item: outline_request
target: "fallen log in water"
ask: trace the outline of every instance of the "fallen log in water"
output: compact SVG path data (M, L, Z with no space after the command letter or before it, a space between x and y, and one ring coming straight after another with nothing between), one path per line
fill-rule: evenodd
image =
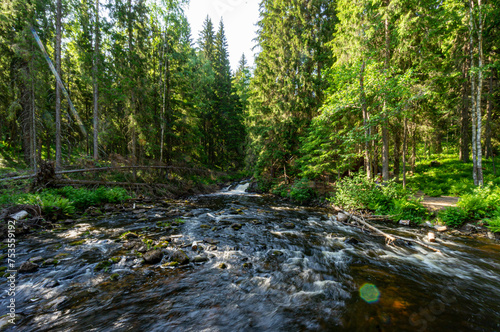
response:
M341 211L346 215L352 219L376 233L385 237L386 239L386 243L390 245L396 241L396 240L400 240L404 241L418 244L422 247L426 248L435 252L439 252L441 251L433 247L425 244L420 241L404 237L389 234L384 232L373 226L366 221L361 217L356 216L347 212Z

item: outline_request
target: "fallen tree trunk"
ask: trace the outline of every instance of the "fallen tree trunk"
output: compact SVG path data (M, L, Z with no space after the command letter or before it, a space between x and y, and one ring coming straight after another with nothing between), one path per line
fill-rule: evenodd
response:
M153 186L162 187L168 187L168 185L164 184L154 184L142 183L120 182L99 181L85 180L58 180L53 183L59 185L95 185L118 186L142 186L155 187Z
M174 166L118 166L116 167L100 167L96 168L80 169L60 171L55 172L55 175L69 174L76 173L93 172L97 172L116 171L130 169L159 169L182 170L195 172L202 173L212 173L216 171L206 169ZM37 174L29 174L31 175L26 175L7 178L0 178L0 181L11 181L18 180L34 178Z
M395 235L392 235L384 232L373 226L360 217L358 217L350 213L343 211L342 210L343 213L354 220L358 222L362 225L366 227L374 232L383 236L386 238L386 243L389 245L393 243L397 240L400 240L408 242L415 243L423 247L433 251L435 252L439 252L441 251L431 246L425 244L420 241L408 238Z

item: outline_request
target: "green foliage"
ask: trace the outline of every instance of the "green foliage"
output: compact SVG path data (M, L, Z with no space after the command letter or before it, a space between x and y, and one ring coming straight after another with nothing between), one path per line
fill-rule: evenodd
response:
M75 211L75 207L69 199L56 195L48 191L46 191L41 193L28 196L23 200L19 201L20 204L25 204L36 205L41 206L42 214L48 218L56 219L60 217L66 217L72 215Z
M272 188L270 190L271 193L278 196L285 197L289 197L290 187L290 186L284 183L279 183L279 184L272 186Z
M438 214L438 218L443 222L450 227L455 228L460 227L467 219L467 212L462 209L463 208L457 207L449 207L444 210L441 210Z
M427 216L427 211L420 201L413 200L409 198L409 192L396 182L390 181L382 184L378 184L367 178L365 174L361 172L350 178L346 177L336 183L336 191L333 197L329 199L333 204L348 210L353 210L366 209L374 211L376 214L389 215L393 216L393 220L410 220L417 223L421 222L424 217Z
M392 200L407 198L409 193L399 184L391 180L382 184L378 184L372 180L367 178L365 174L361 172L354 175L352 178L346 177L336 183L336 190L333 197L329 199L333 204L349 210L362 209L368 209L372 210L383 211Z
M500 187L493 187L491 183L489 185L475 188L471 193L463 195L460 199L457 205L464 210L468 217L472 219L479 219L492 216L495 211L500 205Z
M56 192L72 201L75 207L79 209L83 209L93 205L104 203L118 203L130 198L125 189L119 187L111 188L104 187L100 187L95 190L91 190L84 188L76 188L69 186L67 186L60 189L57 189Z
M24 204L37 205L41 207L42 213L45 217L55 219L71 216L78 210L83 210L89 206L107 203L118 203L130 198L125 189L117 187L113 188L100 187L95 190L83 188L76 188L69 186L57 189L49 189L36 193L16 193L10 190L5 190L0 197L0 207Z
M394 220L409 220L414 223L421 223L423 219L428 215L427 209L417 200L414 200L406 198L402 198L393 200L391 209L386 213L393 216Z
M487 227L493 232L496 233L500 233L500 208L499 208L493 212L493 216L490 218L484 220L488 223Z
M310 186L310 180L306 178L302 178L294 183L290 191L290 197L295 201L301 202L301 203L309 201L316 197L316 193Z

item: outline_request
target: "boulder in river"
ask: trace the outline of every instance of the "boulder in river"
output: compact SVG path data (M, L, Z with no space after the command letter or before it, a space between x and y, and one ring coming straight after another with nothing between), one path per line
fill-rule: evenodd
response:
M208 261L208 257L205 255L198 255L193 258L193 262L198 263L204 262Z
M189 258L186 253L182 250L176 250L171 254L170 259L172 261L177 262L180 264L186 264L189 262Z
M242 227L242 225L238 223L233 223L231 226L232 229L237 230L241 229Z
M19 268L18 272L21 273L27 273L34 272L37 270L38 270L39 265L32 262L26 261L28 262L23 262Z
M288 229L292 229L295 228L295 224L291 222L285 222L284 224L283 222L283 227Z
M153 250L146 252L143 256L143 257L146 263L151 264L155 264L160 262L163 256L163 253L159 250Z
M355 238L352 237L346 240L345 241L346 244L355 245L359 243L360 241Z
M348 218L348 216L346 214L342 213L338 213L337 218L338 221L341 222L347 222Z

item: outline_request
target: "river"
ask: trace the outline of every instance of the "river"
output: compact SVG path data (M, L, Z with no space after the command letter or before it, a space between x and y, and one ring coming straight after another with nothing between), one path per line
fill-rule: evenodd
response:
M7 331L381 331L500 331L500 245L492 240L440 235L439 254L414 245L386 245L384 240L365 231L338 223L328 210L295 206L268 196L245 193L246 185L213 194L193 197L185 201L162 201L143 203L98 217L85 217L69 227L37 233L18 240L16 250L19 263L40 256L46 263L35 272L19 274L16 295L17 325L5 327ZM182 247L192 261L183 266L164 266L164 262L148 265L122 245L126 242L119 237L127 231L132 231L154 243L169 241L166 252ZM384 225L384 231L423 240L425 229ZM5 278L1 278L2 296L0 300L0 317L6 313L8 301ZM111 257L115 260L102 270L94 271L98 263ZM161 227L162 220L175 221L173 228ZM208 260L194 263L193 258L200 255ZM0 326L6 322L6 317L1 317Z

